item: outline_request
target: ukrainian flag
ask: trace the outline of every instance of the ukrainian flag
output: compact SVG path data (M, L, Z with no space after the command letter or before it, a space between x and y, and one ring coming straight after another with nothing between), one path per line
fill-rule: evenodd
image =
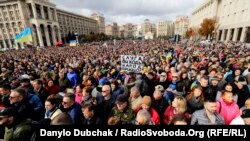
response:
M71 48L72 46L76 46L77 45L76 40L70 40L70 44Z
M23 30L25 31L23 31L15 37L15 42L17 43L28 42L32 42L32 39L31 28L27 27Z

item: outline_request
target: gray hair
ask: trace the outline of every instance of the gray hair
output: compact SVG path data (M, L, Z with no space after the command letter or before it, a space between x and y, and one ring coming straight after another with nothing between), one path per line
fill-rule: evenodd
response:
M137 113L137 114L136 118L140 117L143 118L144 123L147 124L149 123L151 119L151 115L150 115L149 111L143 109L141 110Z
M140 94L140 92L137 87L133 86L135 87L132 87L130 91L132 92L133 91L137 93L139 96Z

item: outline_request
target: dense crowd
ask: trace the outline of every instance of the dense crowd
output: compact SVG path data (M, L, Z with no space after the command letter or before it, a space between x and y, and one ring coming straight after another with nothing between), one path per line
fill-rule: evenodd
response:
M0 125L6 125L4 139L19 138L21 133L23 138L29 139L32 135L32 129L33 125L68 125L73 124L84 125L181 125L230 125L235 124L246 125L250 125L250 49L239 43L230 43L226 44L220 43L206 45L196 44L173 44L164 40L139 41L133 40L122 40L115 43L111 41L104 44L100 42L85 44L78 47L56 47L15 50L11 50L0 53L0 108ZM121 55L139 55L143 56L143 68L140 73L128 72L121 69ZM18 128L23 129L17 133L12 130Z

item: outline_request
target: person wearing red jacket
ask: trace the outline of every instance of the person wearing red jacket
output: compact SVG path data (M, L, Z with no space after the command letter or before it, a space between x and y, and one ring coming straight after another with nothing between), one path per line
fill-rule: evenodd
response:
M156 110L155 109L151 107L151 97L149 96L145 96L142 98L142 102L141 107L139 107L136 111L136 113L142 109L149 111L149 112L151 116L151 121L153 121L155 125L160 125L160 117Z
M164 123L162 124L168 125L170 124L173 118L177 115L184 114L184 116L188 119L190 119L191 115L186 112L187 108L187 103L185 98L181 96L176 96L173 101L172 104L173 105L168 106L164 113L163 117L163 121Z

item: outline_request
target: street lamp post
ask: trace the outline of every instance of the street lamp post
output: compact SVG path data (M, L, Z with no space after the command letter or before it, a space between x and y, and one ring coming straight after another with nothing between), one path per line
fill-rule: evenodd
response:
M78 34L79 33L75 32L76 40L76 45L77 47L79 43L78 38Z

